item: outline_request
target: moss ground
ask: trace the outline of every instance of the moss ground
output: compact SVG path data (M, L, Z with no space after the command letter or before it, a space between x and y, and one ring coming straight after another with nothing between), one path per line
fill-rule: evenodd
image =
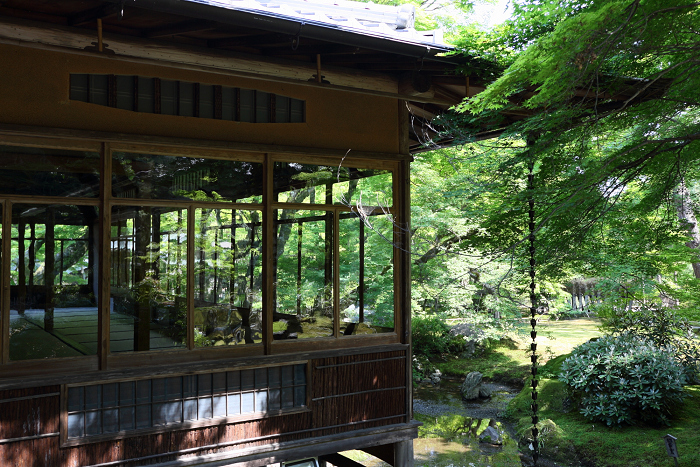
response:
M574 347L600 334L596 320L579 320L543 322L538 325L538 346L541 362L550 362L541 368L541 378L538 401L543 456L562 465L583 465L595 467L673 467L675 462L666 454L663 438L667 433L676 437L680 467L700 467L700 386L687 386L688 398L675 409L670 426L656 426L642 425L611 429L603 424L587 422L570 401L566 386L554 378L563 360ZM481 371L488 379L507 382L524 381L529 373L529 341L516 342L505 340L482 350L472 359L449 358L435 364L446 375L461 376L470 371ZM516 430L525 435L530 429L530 389L528 385L509 404L507 415L516 425Z

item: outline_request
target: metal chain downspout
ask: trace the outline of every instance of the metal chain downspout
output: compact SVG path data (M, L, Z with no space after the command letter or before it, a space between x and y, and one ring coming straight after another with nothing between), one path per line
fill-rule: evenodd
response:
M532 402L531 406L532 412L532 454L534 467L538 466L539 450L538 436L539 432L537 426L539 419L537 414L538 408L537 400L538 396L537 388L538 384L537 375L537 356L536 352L537 348L536 339L537 334L536 325L537 298L535 292L536 285L535 280L535 217L534 186L534 160L529 163L528 183L527 188L528 192L529 236L529 261L530 289L530 312L531 318L530 323L532 328L531 335L532 340L531 347Z

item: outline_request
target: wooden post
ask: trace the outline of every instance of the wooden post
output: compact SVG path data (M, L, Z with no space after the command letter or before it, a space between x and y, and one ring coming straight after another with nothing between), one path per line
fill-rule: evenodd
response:
M359 282L358 287L359 309L359 317L358 322L363 324L364 320L365 276L365 226L364 221L361 217L359 220L359 258L360 262L359 267Z
M23 314L25 310L27 293L26 284L25 246L24 241L26 226L25 222L20 218L18 221L18 304L17 302L18 313Z
M98 344L97 352L100 370L107 369L107 359L110 349L110 287L111 273L109 260L111 251L111 211L110 207L111 191L111 155L108 145L103 143L100 150L101 165L100 194L98 240L98 253L97 257L98 269L98 293L97 297L98 309ZM119 230L117 240L117 254L120 254L121 236L121 230ZM119 263L116 268L119 269Z
M265 154L263 165L263 172L265 175L263 182L263 190L262 235L263 240L262 249L262 256L263 260L262 265L262 288L264 292L262 307L263 337L264 353L268 356L271 352L273 315L275 304L275 297L273 292L274 286L274 268L276 252L274 246L275 235L276 231L274 223L274 214L271 206L274 195L274 182L273 175L274 162L271 161L270 154Z
M195 344L194 339L194 297L195 263L195 210L194 206L190 205L187 210L187 274L186 297L186 318L185 322L186 330L186 347L190 350L194 349Z
M103 52L103 36L102 19L98 17L97 22L98 42L98 50L99 52Z
M316 65L317 71L316 78L316 82L320 84L322 83L321 68L321 55L317 53L316 58Z
M9 347L10 305L11 261L2 261L2 275L0 279L0 283L2 287L2 298L0 310L0 363L4 364L9 361ZM2 205L2 231L4 234L1 241L3 258L8 258L11 251L11 235L10 235L12 223L12 212L11 203L5 201ZM23 247L19 250L23 253Z
M413 451L413 440L407 440L394 443L394 467L413 467L414 460Z
M52 332L54 328L54 314L55 298L54 290L55 268L55 215L53 207L47 207L46 214L44 252L45 250L45 270L44 275L45 297L44 329L48 332Z

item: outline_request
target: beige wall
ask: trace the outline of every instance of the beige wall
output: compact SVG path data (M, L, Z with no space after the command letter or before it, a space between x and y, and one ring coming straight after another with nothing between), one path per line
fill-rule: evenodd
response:
M398 106L394 99L287 84L232 77L220 74L181 70L160 66L143 65L126 62L113 57L95 55L95 57L0 44L0 123L149 135L321 148L397 153L399 149ZM254 124L199 118L140 113L69 100L69 73L88 73L134 75L261 90L306 101L306 124Z

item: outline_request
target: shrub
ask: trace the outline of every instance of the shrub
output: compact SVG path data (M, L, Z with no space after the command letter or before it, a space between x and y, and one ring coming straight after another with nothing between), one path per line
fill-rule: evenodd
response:
M599 314L603 320L603 330L613 334L631 334L651 342L658 347L671 351L682 366L689 382L698 382L698 374L700 370L700 347L697 337L693 334L691 325L688 320L669 307L657 307L651 306L632 311L602 308Z
M605 422L609 426L632 424L639 421L668 423L667 417L673 405L684 398L683 386L686 381L683 369L671 351L657 347L652 342L630 334L621 334L616 336L607 336L578 346L563 363L559 377L561 381L572 387L581 399L581 412L588 420Z
M412 318L412 337L413 351L414 355L423 355L427 357L440 355L456 349L455 347L461 345L462 339L449 335L450 326L445 323L444 318L438 315L417 315Z

